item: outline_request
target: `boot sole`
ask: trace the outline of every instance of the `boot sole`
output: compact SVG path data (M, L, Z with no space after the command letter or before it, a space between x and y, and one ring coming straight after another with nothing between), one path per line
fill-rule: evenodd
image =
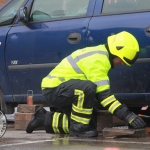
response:
M86 134L81 134L70 131L70 136L83 137L85 138L96 137L98 136L98 132L93 133L91 134L92 133Z

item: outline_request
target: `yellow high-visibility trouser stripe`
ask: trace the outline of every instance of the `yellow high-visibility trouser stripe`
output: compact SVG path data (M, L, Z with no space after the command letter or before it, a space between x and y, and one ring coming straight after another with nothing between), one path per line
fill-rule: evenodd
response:
M61 113L56 113L58 112L54 113L52 125L54 132L55 133L60 133L59 128L58 130L58 126L59 118Z
M74 95L78 96L77 106L76 107L73 103L72 108L74 111L75 112L83 114L91 115L92 113L93 108L88 108L90 109L84 108L83 107L84 102L85 94L84 96L84 91L75 89ZM76 121L77 122L83 123L84 124L88 124L90 120L90 118L85 118L81 117L71 114L71 119Z
M66 114L63 115L62 123L62 127L65 133L69 133L68 122L68 118Z
M116 101L116 99L114 95L112 95L102 101L101 103L103 107L105 107L114 101Z
M82 109L83 108L84 98L84 92L81 90L79 90L75 89L75 91L74 95L77 95L78 97L77 107Z
M120 106L121 106L121 103L117 100L109 107L108 111L112 113L113 114L116 109Z
M89 109L85 109L79 108L73 104L72 107L72 109L76 112L84 114L90 114L88 115L92 114L93 108Z
M71 113L71 119L76 121L77 122L84 124L89 124L90 119L87 119L82 117L76 116Z

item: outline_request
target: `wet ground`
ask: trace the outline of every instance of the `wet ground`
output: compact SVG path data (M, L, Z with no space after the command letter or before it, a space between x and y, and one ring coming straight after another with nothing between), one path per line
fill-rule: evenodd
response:
M48 134L43 130L35 131L31 134L27 134L25 131L21 131L12 129L7 129L6 133L4 135L0 140L0 150L136 150L146 150L150 149L150 135L146 135L141 137L126 137L104 138L101 133L100 133L98 137L94 138L80 138L70 137L67 133L66 135L52 134Z

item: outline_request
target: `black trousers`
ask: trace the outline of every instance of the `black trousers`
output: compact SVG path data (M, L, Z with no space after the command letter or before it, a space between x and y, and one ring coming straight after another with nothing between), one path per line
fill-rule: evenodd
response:
M72 116L78 116L82 118L90 119L89 125L93 128L96 128L97 123L96 118L96 112L94 106L96 90L96 85L90 81L86 80L84 80L72 79L61 84L57 87L56 88L48 89L43 90L43 94L46 100L50 106L53 106L51 110L61 112L67 115L69 119ZM92 109L93 107L92 114L86 113L86 109L87 111L91 109ZM80 113L80 109L82 111L83 109L83 112ZM73 105L74 107L76 109L73 109Z

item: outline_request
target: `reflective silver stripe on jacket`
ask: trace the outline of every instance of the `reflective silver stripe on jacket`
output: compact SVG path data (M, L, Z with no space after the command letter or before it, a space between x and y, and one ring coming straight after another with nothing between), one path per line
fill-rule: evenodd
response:
M99 80L101 81L94 82L97 86L98 87L104 85L109 85L109 83L110 85L109 80Z
M51 79L52 78L58 78L63 82L65 82L65 79L61 77L52 76L49 74L46 76Z
M99 54L106 55L108 58L108 53L104 51L96 50L94 51L90 51L92 52L85 53L81 55L76 57L74 60L76 63L80 60L87 57L98 53Z
M86 75L85 75L81 69L80 69L76 63L80 60L89 56L93 55L94 54L98 54L96 53L100 54L105 55L108 57L108 53L104 51L96 50L94 51L90 51L92 52L85 53L81 55L76 57L76 58L73 59L71 55L68 56L67 59L70 64L77 74L83 74L86 79L87 79ZM109 81L107 80L101 80L103 81L98 81L94 83L98 86L106 85L109 85ZM60 77L52 76L50 74L46 76L49 78L58 78L63 82L65 82L65 79Z
M83 73L79 67L78 67L76 63L78 61L75 61L75 58L74 60L70 54L67 58L72 67L76 72L76 73L80 74Z
M81 55L76 57L76 58L73 59L71 55L70 54L67 58L72 67L76 72L76 73L81 74L81 73L84 74L85 78L87 79L86 75L85 75L81 69L80 69L76 63L80 60L89 56L90 56L94 54L98 54L96 53L106 55L108 58L108 53L104 51L96 50L94 51L90 51L92 52L85 53Z

